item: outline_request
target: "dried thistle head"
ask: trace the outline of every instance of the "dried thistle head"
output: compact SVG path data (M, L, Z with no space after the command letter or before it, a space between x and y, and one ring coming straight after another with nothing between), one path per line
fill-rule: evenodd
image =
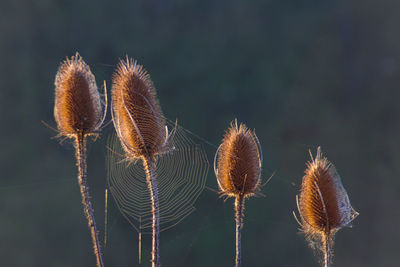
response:
M144 157L151 157L164 152L166 143L168 138L167 133L165 119L160 108L153 83L150 78L150 76L134 59L128 59L125 61L120 60L116 71L113 76L112 99L112 108L113 120L116 131L128 158L133 159Z
M55 99L54 114L58 127L61 136L74 136L79 133L86 135L96 133L99 129L102 123L102 111L100 97L94 77L89 67L82 59L77 52L76 55L66 59L61 65L58 70L55 81Z
M237 125L237 121L235 120L224 136L222 143L218 149L215 157L214 166L215 172L220 190L223 195L232 196L241 196L245 197L254 195L259 190L261 171L262 157L260 145L257 137L254 132L250 131L244 124Z
M311 161L307 163L307 168L303 177L300 195L298 202L298 207L301 220L302 230L308 235L327 235L331 236L341 228L348 225L358 214L352 208L347 193L342 184L341 179L334 166L322 155L320 147L318 147L317 156L313 159L311 154Z

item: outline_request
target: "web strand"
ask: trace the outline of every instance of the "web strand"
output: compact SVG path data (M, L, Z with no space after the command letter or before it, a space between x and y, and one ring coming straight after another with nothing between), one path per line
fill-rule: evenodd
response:
M164 153L156 157L156 169L160 206L160 227L161 231L173 227L195 210L194 203L202 191L205 187L209 164L206 154L202 145L196 144L182 127L175 124L171 125L174 129L169 141L168 147ZM137 231L143 233L150 233L152 225L151 199L147 187L146 178L141 159L134 162L128 162L120 157L124 152L116 135L112 135L108 140L108 145L111 149L107 150L107 178L110 191L120 211Z

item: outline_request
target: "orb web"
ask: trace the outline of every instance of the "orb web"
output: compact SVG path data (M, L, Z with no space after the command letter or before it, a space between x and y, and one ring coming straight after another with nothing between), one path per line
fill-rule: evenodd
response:
M179 125L174 125L168 123L172 130L169 141L169 149L164 153L156 157L156 172L160 206L160 227L161 231L165 230L174 226L180 222L195 210L194 204L200 194L205 186L209 165L205 151L202 145L195 142L190 138L187 131ZM114 134L107 139L108 147L106 164L107 170L107 178L109 189L121 213L139 233L151 233L152 223L152 209L150 195L146 181L146 177L141 158L134 162L128 162L124 156L125 153L116 135Z

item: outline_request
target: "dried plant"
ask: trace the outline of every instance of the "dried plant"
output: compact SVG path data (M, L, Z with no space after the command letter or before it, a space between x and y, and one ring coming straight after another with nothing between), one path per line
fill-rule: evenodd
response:
M168 150L168 143L169 137L167 127L158 102L155 89L149 75L135 60L127 58L126 62L121 60L113 77L112 100L112 111L114 126L126 155L127 160L133 162L141 160L146 173L146 180L151 197L153 218L152 223L152 266L160 266L159 247L160 218L159 201L159 196L156 175L156 156L163 154Z
M317 243L324 255L324 264L326 267L330 266L333 253L333 241L335 233L342 228L349 225L350 223L358 214L351 206L347 193L342 184L341 179L333 165L322 154L319 146L314 160L310 151L311 161L307 165L303 179L300 194L300 198L296 197L300 220L295 217L301 227L301 230L306 236L312 246Z
M257 136L243 124L238 125L236 119L226 133L216 153L214 161L214 169L221 195L229 197L235 197L235 210L236 232L236 254L235 267L241 266L241 232L243 225L243 215L245 198L252 196L259 192L262 160L262 154L260 145Z
M57 124L60 137L70 138L74 139L78 172L78 179L84 210L90 230L97 262L97 266L102 267L103 265L102 256L94 214L94 211L91 203L87 185L86 146L86 137L92 135L97 135L104 120L106 112L106 107L103 116L100 95L98 91L94 76L89 67L82 59L77 52L76 55L66 59L61 65L58 70L55 81L55 99L54 114Z

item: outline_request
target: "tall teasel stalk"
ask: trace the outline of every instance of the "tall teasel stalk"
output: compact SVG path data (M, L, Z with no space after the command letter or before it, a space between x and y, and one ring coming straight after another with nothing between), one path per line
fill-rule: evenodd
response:
M342 228L349 225L358 214L351 206L347 193L342 184L341 179L333 164L329 162L326 158L322 156L321 148L318 146L317 154L314 159L310 152L311 161L308 162L302 182L300 196L296 198L300 219L299 221L294 213L296 219L311 245L316 242L324 255L324 267L330 267L333 253L333 242L335 233Z
M243 221L244 203L246 198L252 196L258 192L260 187L260 182L262 159L262 154L261 147L255 132L251 131L243 124L238 125L236 119L226 133L216 153L214 160L214 169L221 195L229 197L235 197L235 203L234 207L235 211L236 231L236 253L235 266L240 267L242 262L241 257L241 233L243 225Z
M159 199L156 175L156 156L163 154L168 148L168 142L169 138L165 120L157 98L155 89L148 73L134 59L128 59L125 61L120 60L113 77L112 98L112 107L113 123L125 153L126 159L129 161L141 160L146 174L146 179L152 203L152 266L160 266L159 245L160 219L159 212Z
M94 215L94 211L90 199L87 183L86 148L86 141L87 137L93 135L97 136L104 121L107 107L106 106L103 115L100 95L97 88L94 76L89 67L82 59L77 52L76 55L66 59L61 65L58 70L55 81L55 99L54 114L57 124L59 133L58 137L73 138L76 151L76 158L78 170L78 179L85 215L87 219L90 230L95 254L98 267L103 267L102 254ZM105 91L105 99L107 100L106 95Z

